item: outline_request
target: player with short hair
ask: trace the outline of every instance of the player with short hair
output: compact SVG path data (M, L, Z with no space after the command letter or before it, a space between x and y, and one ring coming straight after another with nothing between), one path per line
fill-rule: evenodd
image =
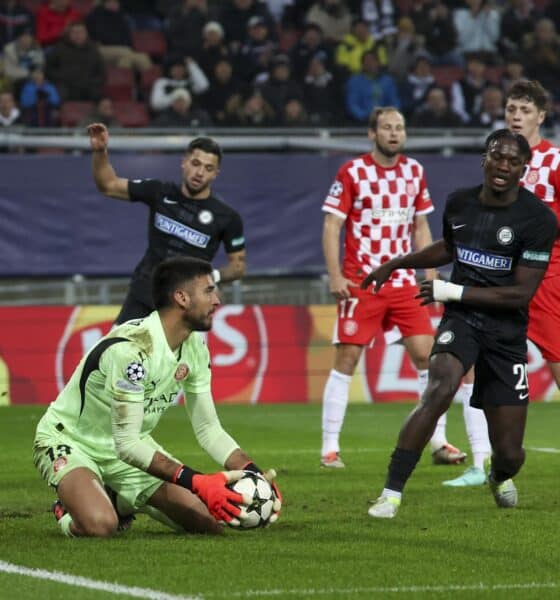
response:
M209 330L219 301L210 263L197 258L177 257L162 262L156 267L153 278L153 296L156 309L148 317L123 323L101 339L83 358L57 399L51 404L38 424L33 449L34 463L45 480L57 490L60 501L55 504L55 515L62 530L68 536L110 537L134 512L144 512L181 532L220 533L223 523L238 525L245 513L236 505L245 500L225 486L241 477L244 469L261 472L221 425L212 399L209 351L200 332ZM171 456L150 435L161 417L181 392L185 397L185 406L198 443L217 462L225 466L227 471L208 475L200 473ZM278 487L272 520L276 520L281 504ZM109 486L116 496L115 507L102 485ZM271 481L275 474L271 469L265 476Z
M385 487L376 502L369 510L370 517L393 518L399 508L404 487L416 466L440 415L446 411L463 376L474 364L475 372L472 406L484 409L493 450L489 482L498 507L509 508L517 505L517 491L512 479L524 462L523 441L529 394L527 376L527 337L528 305L544 276L558 230L556 217L535 195L520 186L520 179L532 154L525 137L502 128L487 137L483 162L484 178L482 185L453 192L448 198L443 216L443 238L420 251L390 260L369 274L361 283L364 290L374 281L376 294L396 269L437 267L453 262L451 282L436 280L422 283L419 296L424 303L443 302L445 307L430 360L428 385L421 402L405 421L390 461Z
M350 382L364 347L372 342L379 329L399 328L406 349L418 372L419 398L427 382L428 357L434 337L429 312L414 298L418 290L414 269L401 269L394 272L388 285L377 295L360 289L359 284L364 276L391 258L411 252L413 246L420 250L433 242L427 216L433 209L422 166L418 161L402 154L406 138L405 119L394 106L374 109L370 117L368 135L374 146L372 151L347 162L340 168L324 202L323 248L329 279L330 290L338 302L337 317L333 338L336 347L334 367L330 372L323 395L321 466L338 468L345 467L340 455L339 437L348 403ZM462 462L467 455L448 443L445 434L445 415L441 417L431 442L435 462L450 463ZM342 269L340 263L340 232L345 227L344 255ZM428 275L432 279L436 274L432 270Z
M94 178L98 190L108 197L145 203L150 209L148 247L141 261L135 268L128 293L115 323L122 323L130 319L147 316L154 308L151 297L150 279L153 268L164 259L179 255L185 255L212 261L222 242L227 253L228 265L214 270L214 282L235 280L244 276L246 254L242 220L238 213L213 194L211 185L219 173L222 157L222 149L212 138L200 137L190 141L181 164L182 172L182 185L151 179L141 179L129 180L118 177L109 161L108 152L109 134L106 126L100 123L88 125L92 154L92 166Z
M506 124L509 129L524 136L531 147L532 157L521 179L521 185L536 195L560 218L560 149L541 137L540 128L546 116L547 93L538 81L519 81L512 85L506 96ZM557 342L560 338L560 314L558 308L560 304L560 239L557 238L553 247L550 263L543 280L529 306L528 338L538 347L548 364L556 384L560 389L560 346Z

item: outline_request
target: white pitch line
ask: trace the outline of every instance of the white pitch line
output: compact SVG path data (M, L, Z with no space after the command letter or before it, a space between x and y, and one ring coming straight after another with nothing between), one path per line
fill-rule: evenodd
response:
M249 590L240 592L206 593L208 597L226 596L230 598L241 598L275 596L291 595L299 597L310 596L350 594L362 595L379 594L413 594L425 592L432 593L444 593L468 591L491 591L514 590L549 589L559 589L560 584L556 582L542 583L534 582L515 584L486 584L481 582L477 584L428 586L410 586L347 588L303 589L282 589L260 590Z
M556 448L542 447L528 447L527 449L531 451L541 452L546 453L560 453L560 449Z
M203 600L203 596L188 596L168 594L162 591L147 588L131 587L114 583L90 579L65 573L58 571L50 571L42 569L28 568L17 565L0 560L0 572L2 572L52 581L73 586L103 591L109 593L129 596L151 600Z

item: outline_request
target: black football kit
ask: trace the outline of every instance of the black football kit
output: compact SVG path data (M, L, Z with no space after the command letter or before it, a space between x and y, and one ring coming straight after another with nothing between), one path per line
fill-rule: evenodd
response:
M154 267L164 260L176 256L187 256L212 261L222 243L227 254L245 249L242 219L237 212L212 194L207 198L200 200L190 198L184 195L178 185L153 179L129 180L128 187L130 201L144 202L150 209L148 225L148 247L143 257L134 270L128 294L116 321L118 323L145 316L154 309L151 294L151 275Z
M515 267L520 266L545 270L548 265L552 246L557 234L558 225L554 213L531 192L520 187L517 199L509 205L500 207L484 205L480 200L481 186L453 192L448 198L443 217L443 238L453 257L452 283L469 287L498 287L515 285ZM432 353L451 352L461 361L466 371L475 364L475 380L471 404L480 408L484 405L525 404L529 398L527 380L527 338L528 306L519 309L480 307L450 301L445 306L443 317L438 329Z

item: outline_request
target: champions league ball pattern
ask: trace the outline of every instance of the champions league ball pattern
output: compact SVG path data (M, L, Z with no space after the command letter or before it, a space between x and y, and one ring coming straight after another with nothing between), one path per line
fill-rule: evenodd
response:
M132 362L127 366L126 371L126 375L129 381L135 383L140 381L144 379L145 375L145 370L142 364L136 362Z
M240 521L240 528L249 529L266 526L273 512L273 506L275 498L273 489L267 480L261 474L250 471L245 471L245 475L238 481L228 486L232 491L248 496L252 499L250 504L242 506L247 514L247 518Z

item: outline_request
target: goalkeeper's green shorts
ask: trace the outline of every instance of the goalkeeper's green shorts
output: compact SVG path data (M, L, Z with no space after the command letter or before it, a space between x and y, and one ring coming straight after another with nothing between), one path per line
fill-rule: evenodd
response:
M131 507L135 510L141 509L164 482L157 478L135 467L129 465L117 458L106 459L94 458L85 446L78 443L63 431L55 431L47 435L44 431L35 439L33 449L33 461L43 478L50 486L57 487L63 478L76 468L86 468L96 475L102 483L110 487ZM176 460L149 436L143 439L156 450L172 459Z

